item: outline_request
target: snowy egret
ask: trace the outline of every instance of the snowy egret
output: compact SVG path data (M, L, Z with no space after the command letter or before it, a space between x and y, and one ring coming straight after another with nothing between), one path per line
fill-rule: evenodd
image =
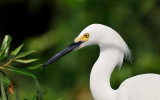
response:
M118 33L111 28L104 25L98 24L92 24L85 28L76 39L75 39L73 43L47 61L42 67L44 67L60 58L66 54L74 50L90 45L98 45L100 48L100 54L98 60L97 60L92 68L90 76L90 87L94 100L160 100L160 75L156 74L145 74L139 75L126 79L120 86L117 90L113 90L110 85L110 78L113 71L116 66L121 66L124 58L129 59L131 55L128 46Z

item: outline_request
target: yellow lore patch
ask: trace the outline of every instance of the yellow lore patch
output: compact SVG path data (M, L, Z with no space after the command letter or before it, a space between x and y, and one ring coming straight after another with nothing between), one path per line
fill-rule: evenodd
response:
M89 33L85 33L84 35L75 39L75 42L79 42L80 41L84 42L89 40Z

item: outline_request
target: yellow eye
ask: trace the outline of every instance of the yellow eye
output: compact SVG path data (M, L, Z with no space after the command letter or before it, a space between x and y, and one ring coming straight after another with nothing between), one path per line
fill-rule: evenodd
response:
M89 33L85 33L84 36L85 38L89 38Z

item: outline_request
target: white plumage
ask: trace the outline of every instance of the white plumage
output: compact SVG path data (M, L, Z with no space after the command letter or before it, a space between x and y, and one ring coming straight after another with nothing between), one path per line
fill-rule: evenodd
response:
M130 60L131 56L130 51L126 43L125 42L117 32L110 28L104 25L98 24L92 24L84 29L80 34L75 40L82 36L86 33L90 34L89 40L81 44L79 48L90 45L98 45L100 48L100 54L98 59L95 63L91 71L90 78L90 86L92 94L95 100L160 100L160 75L154 74L144 74L135 76L125 80L120 86L117 90L113 90L110 85L110 78L112 73L114 69L117 65L121 66L123 61L124 57L128 60Z

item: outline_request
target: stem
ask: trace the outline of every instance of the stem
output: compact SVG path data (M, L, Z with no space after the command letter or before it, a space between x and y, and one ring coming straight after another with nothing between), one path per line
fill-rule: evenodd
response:
M5 69L5 68L0 66L0 69Z
M12 61L12 59L10 59L9 62L5 63L7 64L1 65L4 67L9 65Z
M0 65L0 69L4 69L4 67L9 66L10 62L11 64L13 60L14 62L14 59L10 59L7 63L1 66Z

